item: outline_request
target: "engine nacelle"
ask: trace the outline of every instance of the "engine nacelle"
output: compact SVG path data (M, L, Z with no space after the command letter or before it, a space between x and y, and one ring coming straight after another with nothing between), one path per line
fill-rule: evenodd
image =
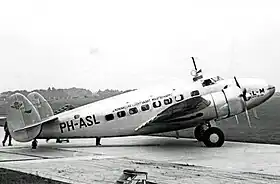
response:
M241 113L245 111L245 103L241 95L242 94L240 88L233 86L234 87L229 87L218 92L212 93L211 94L212 99L212 103L215 109L216 117L217 120L224 119Z

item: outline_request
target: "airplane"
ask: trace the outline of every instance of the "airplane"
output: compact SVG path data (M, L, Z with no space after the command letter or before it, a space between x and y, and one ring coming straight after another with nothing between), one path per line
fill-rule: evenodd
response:
M194 131L194 135L197 140L203 142L206 147L221 147L224 143L225 139L223 131L214 124L217 121L228 118L245 112L248 120L249 126L251 126L248 110L256 107L268 100L275 92L275 87L269 84L264 79L246 78L242 78L224 79L219 76L208 78L204 78L201 70L197 69L193 56L192 58L195 69L191 73L193 76L193 83L189 84L170 85L145 89L140 89L95 102L64 112L55 115L51 107L45 98L37 92L31 92L27 97L19 93L12 94L8 100L8 112L7 121L9 130L14 140L21 142L27 142L32 141L32 148L36 150L37 144L37 139L68 138L98 138L146 135L174 131L195 127Z

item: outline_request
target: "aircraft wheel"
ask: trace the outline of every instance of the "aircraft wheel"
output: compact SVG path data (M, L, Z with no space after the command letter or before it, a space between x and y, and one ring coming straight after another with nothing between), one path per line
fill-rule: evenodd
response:
M56 143L62 143L62 140L58 138L56 139Z
M224 134L221 129L220 129L216 127L210 127L210 128L206 130L203 136L203 140L204 144L208 147L221 147L224 143L225 137L224 139Z
M197 125L199 126L195 127L194 131L194 135L197 140L199 141L203 141L203 136L205 131L203 125Z
M35 138L32 142L32 149L36 149L38 144L37 145L37 140Z

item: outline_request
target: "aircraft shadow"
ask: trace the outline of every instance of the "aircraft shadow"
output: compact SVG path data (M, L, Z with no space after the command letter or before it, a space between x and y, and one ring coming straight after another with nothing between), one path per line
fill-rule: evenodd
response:
M133 142L129 143L128 144L124 142L125 143L108 144L108 140L103 144L100 146L96 146L93 140L92 144L87 143L89 142L83 144L71 143L70 139L70 143L50 144L39 145L39 147L46 148L55 148L59 149L68 148L96 148L100 149L105 148L115 148L113 147L120 148L139 147L144 148L142 147L147 147L176 148L198 148L205 147L202 143L195 141L197 140L183 139L178 140L174 139L169 139L155 138L151 139L138 141L134 143Z
M204 144L193 139L180 139L160 138L144 139L135 141L135 139L131 141L127 140L122 143L118 142L110 144L110 137L100 146L96 146L95 141L89 142L90 141L85 142L81 142L77 143L77 141L68 143L48 143L40 144L36 150L32 150L31 147L27 147L15 148L14 153L16 152L20 154L32 154L30 155L41 153L54 153L58 151L67 152L71 153L72 152L89 152L86 150L77 150L80 149L86 148L84 149L95 149L118 148L138 148L150 150L152 149L173 150L178 150L178 151L182 150L203 149L212 149L210 148L206 148ZM231 148L243 146L242 145L229 143L225 143L222 148L213 148L216 149L223 149L223 147L228 147L226 148L233 147Z

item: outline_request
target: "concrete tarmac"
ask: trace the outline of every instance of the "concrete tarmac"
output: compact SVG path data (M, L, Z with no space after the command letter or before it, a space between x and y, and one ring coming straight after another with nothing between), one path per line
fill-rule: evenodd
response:
M280 158L279 160L280 149L280 145L259 144L227 142L220 148L206 148L203 144L191 139L180 139L159 137L141 136L134 137L112 138L106 138L101 140L102 146L98 147L95 146L95 139L73 139L68 143L56 144L54 140L50 140L48 144L43 140L39 140L39 147L35 150L31 150L31 143L22 143L14 142L12 147L0 147L0 167L17 170L71 183L113 183L122 173L123 169L134 169L148 172L149 180L160 183L280 183Z

